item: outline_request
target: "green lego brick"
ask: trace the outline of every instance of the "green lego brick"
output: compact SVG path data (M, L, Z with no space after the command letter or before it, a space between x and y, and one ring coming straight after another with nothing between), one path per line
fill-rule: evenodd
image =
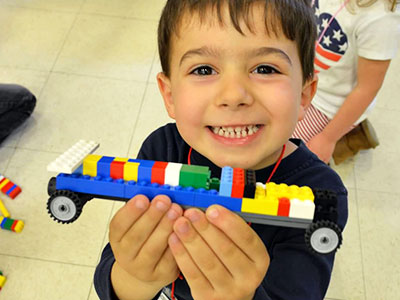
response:
M208 181L210 177L210 174L209 167L203 166L196 166L183 164L181 170L180 169L179 185L185 187L203 188L208 189Z
M6 219L2 227L4 228L2 229L12 230L12 226L14 222L14 220L9 218L6 218Z
M220 182L219 178L211 178L209 181L209 188L212 189L219 191L220 183Z

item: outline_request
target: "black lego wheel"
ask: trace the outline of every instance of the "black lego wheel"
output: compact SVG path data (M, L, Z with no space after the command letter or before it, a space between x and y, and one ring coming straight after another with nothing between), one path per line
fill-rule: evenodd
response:
M316 253L326 255L336 251L340 246L342 242L342 235L341 230L336 223L329 221L323 220L311 224L309 228L306 230L305 237L305 241L311 251Z
M79 196L77 194L67 190L57 190L51 195L47 203L47 208L48 212L54 220L60 223L66 224L74 222L81 214L84 202L80 200Z

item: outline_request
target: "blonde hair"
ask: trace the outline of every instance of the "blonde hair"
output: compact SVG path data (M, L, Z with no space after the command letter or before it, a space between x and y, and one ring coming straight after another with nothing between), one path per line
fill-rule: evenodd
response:
M368 7L372 5L379 0L352 0L354 1L350 1L350 5L355 4L359 7ZM395 11L398 0L385 0L390 6L391 11Z

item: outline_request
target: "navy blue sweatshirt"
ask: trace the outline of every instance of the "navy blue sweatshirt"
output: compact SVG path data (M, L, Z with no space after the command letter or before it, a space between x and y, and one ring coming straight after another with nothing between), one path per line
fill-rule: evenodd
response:
M324 256L311 253L306 246L304 239L305 229L300 229L257 224L251 224L252 229L262 238L270 257L270 265L263 281L256 291L254 300L280 299L291 300L323 300L328 287L334 262L334 254ZM338 226L343 229L348 218L347 197L347 192L339 176L328 166L322 162L299 140L292 139L298 148L288 156L284 158L272 178L271 182L326 189L336 192L338 197ZM139 159L184 163L188 163L188 153L190 148L181 137L175 124L171 123L159 128L150 135L143 144L138 155ZM111 268L115 260L109 243L103 251L101 259L95 271L94 282L97 293L101 300L112 299L118 299L114 293L110 278ZM212 177L220 177L221 169L199 153L193 150L191 154L191 165L202 165L210 167ZM175 296L180 300L192 299L189 286L185 280L177 279L175 283ZM258 182L266 182L274 166L270 166L256 171L256 178ZM154 299L158 299L158 294Z

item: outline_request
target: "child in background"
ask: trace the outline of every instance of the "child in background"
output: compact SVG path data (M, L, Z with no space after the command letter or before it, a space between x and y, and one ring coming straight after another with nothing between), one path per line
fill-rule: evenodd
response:
M267 182L268 178L277 183L295 184L332 190L338 194L338 225L343 229L347 220L347 192L337 174L310 152L300 140L289 140L298 120L302 118L316 90L313 66L316 28L310 4L308 0L220 1L168 0L163 11L158 28L159 53L163 71L156 76L168 114L177 122L160 127L148 137L139 151L138 158L143 159L209 166L213 177L219 177L223 166L255 169L257 182ZM304 240L304 229L253 224L249 225L236 214L218 205L212 205L204 212L196 208L184 210L166 196L160 195L152 199L139 195L134 197L116 213L110 224L109 243L104 249L95 273L94 284L100 299L194 299L199 300L224 299L241 300L260 299L322 300L329 284L335 254L325 256L313 254L308 250Z
M36 103L36 99L34 95L28 90L20 85L8 84L0 84L0 144L18 127L31 115L35 107Z
M396 55L400 36L400 14L396 9L395 0L371 0L367 1L351 0L315 0L314 7L319 37L316 49L315 69L319 79L317 92L310 107L306 110L306 116L297 126L293 136L302 139L313 152L324 162L329 162L332 156L337 164L354 155L361 149L375 148L378 144L374 130L366 118L375 103L375 98L382 85L391 60Z

